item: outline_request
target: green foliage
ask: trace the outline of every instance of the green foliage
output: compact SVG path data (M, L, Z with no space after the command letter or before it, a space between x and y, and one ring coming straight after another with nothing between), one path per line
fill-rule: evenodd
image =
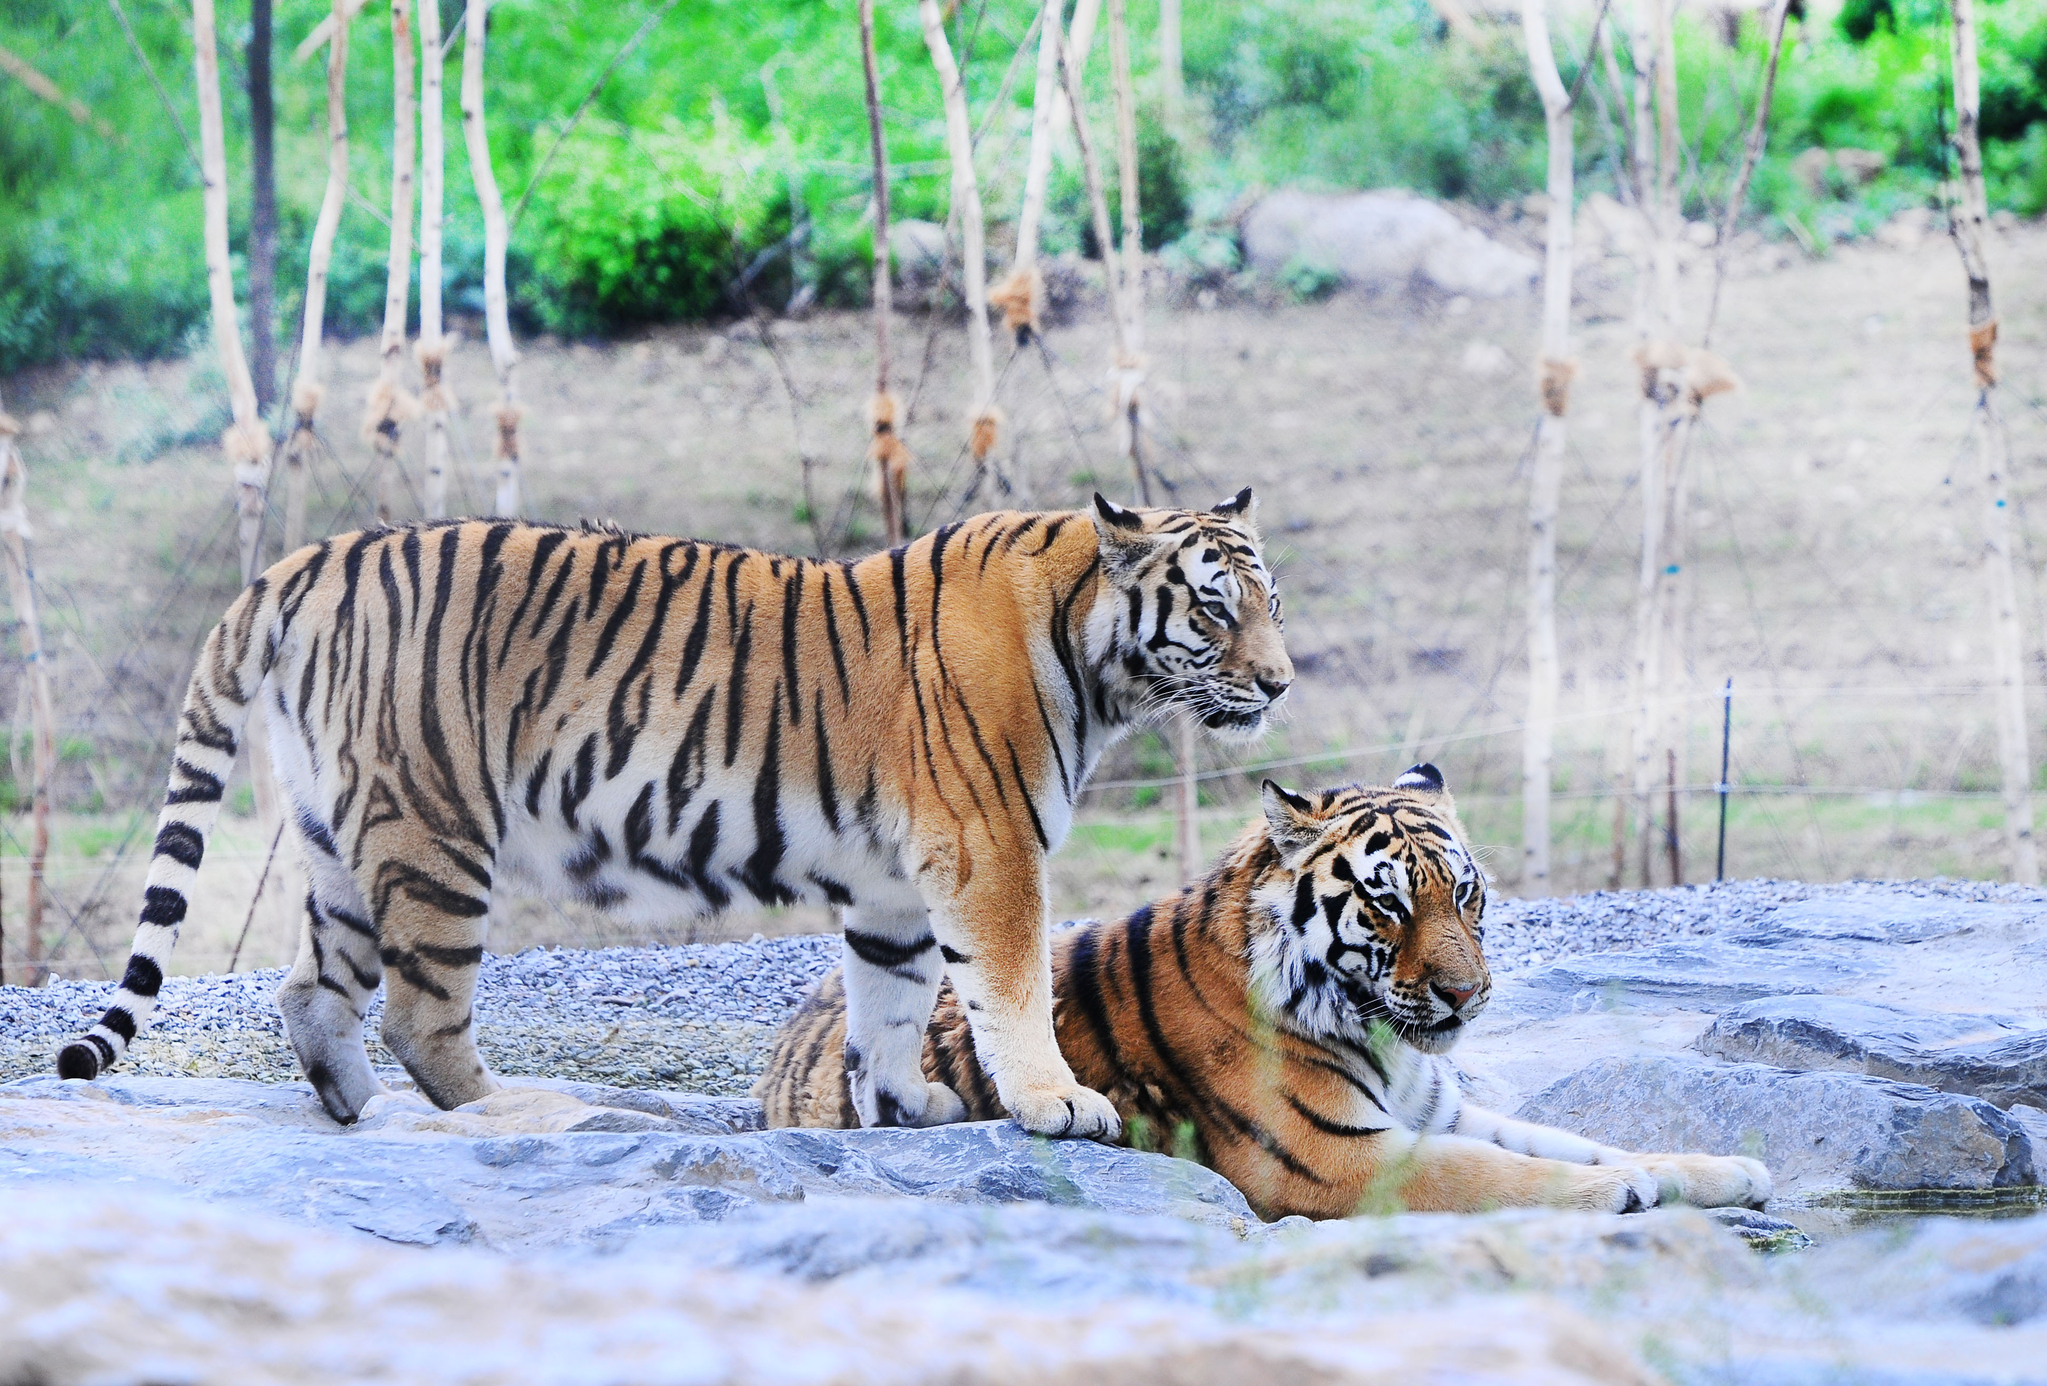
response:
M1319 301L1332 296L1344 281L1341 271L1319 262L1296 258L1280 272L1280 287L1292 301L1303 303Z
M643 6L503 0L492 8L487 100L495 169L510 204L532 191L513 234L508 275L522 329L584 335L781 304L799 292L833 305L865 302L872 261L867 139L853 0L704 0L672 10L598 88L578 126L539 173L573 113L649 14ZM1244 197L1271 186L1394 187L1490 205L1540 187L1546 138L1516 25L1481 23L1477 39L1448 36L1428 0L1240 0L1185 9L1184 51L1191 107L1175 129L1158 117L1152 9L1134 12L1144 239L1197 281L1218 283L1236 270L1233 221ZM119 135L112 140L0 78L0 373L62 357L177 353L205 327L197 169L103 0L0 0L0 43L25 56ZM1864 233L1896 210L1934 200L1949 163L1948 14L1943 0L1847 0L1835 23L1802 22L1787 46L1768 155L1756 179L1752 210L1765 225L1825 240ZM327 322L338 333L372 332L381 321L388 231L365 207L388 207L391 65L388 24L373 6L352 27L349 93L354 188L330 265ZM1981 10L1985 161L1993 205L2037 214L2047 196L2047 0L1988 0ZM328 12L327 0L276 0L281 336L288 339L325 170L323 63L289 51ZM1737 156L1764 55L1760 19L1747 18L1736 46L1684 18L1679 37L1688 216L1714 216ZM949 197L941 99L912 6L881 7L878 37L896 216L945 221ZM982 138L977 161L992 216L1013 216L1028 128L1028 63L1003 112L989 106L1037 0L976 0L949 25ZM458 124L459 35L448 51L446 275L453 310L481 311L481 230ZM221 58L236 246L247 221L246 9L222 11ZM127 8L186 133L196 136L188 21L175 5ZM1044 249L1094 251L1092 225L1073 160L1056 164ZM1583 190L1615 192L1626 158L1589 99L1577 124ZM1864 187L1835 174L1809 188L1791 162L1810 147L1874 149L1889 165ZM1118 199L1104 41L1086 70L1090 121L1113 205ZM1581 20L1558 24L1566 81L1586 43ZM1284 286L1303 298L1322 291L1309 266ZM1612 117L1624 117L1625 93L1605 93ZM461 5L444 0L444 23L458 27Z
M719 307L740 308L748 298L787 301L789 204L773 179L730 152L697 146L677 128L647 133L579 135L546 176L534 200L534 227L527 242L534 272L518 287L520 301L548 330L576 336L651 323L706 317Z

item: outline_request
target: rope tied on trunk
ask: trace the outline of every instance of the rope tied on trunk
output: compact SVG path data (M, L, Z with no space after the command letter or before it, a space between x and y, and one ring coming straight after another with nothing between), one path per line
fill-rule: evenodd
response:
M1979 389L1988 389L1998 384L1998 375L1994 356L1998 330L1998 320L1994 318L1970 329L1970 342L1976 383Z
M989 290L988 303L1002 310L1006 327L1013 335L1018 348L1027 345L1033 335L1041 335L1045 292L1043 277L1036 264L1014 270L1002 283Z
M1580 370L1580 365L1576 358L1562 359L1544 356L1539 362L1538 385L1545 411L1550 415L1561 418L1568 412L1571 387Z
M423 386L418 402L418 409L427 414L452 412L455 403L452 394L443 381L443 372L450 340L444 336L432 343L422 338L415 345L415 355L422 372Z
M271 440L267 429L256 421L232 424L222 435L222 449L233 466L235 482L239 485L261 487L266 483L271 452Z
M419 401L403 389L396 381L380 375L371 385L366 398L366 410L361 432L365 441L376 442L381 438L387 445L395 446L400 424L416 416L419 411Z

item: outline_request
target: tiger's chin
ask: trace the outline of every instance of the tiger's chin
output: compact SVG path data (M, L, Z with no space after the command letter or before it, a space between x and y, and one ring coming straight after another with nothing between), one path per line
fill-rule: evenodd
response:
M1200 724L1214 740L1227 744L1244 744L1258 739L1265 730L1269 719L1267 708L1241 711L1226 709L1212 710L1200 716Z
M1432 1025L1422 1026L1400 1022L1395 1025L1396 1031L1404 1042L1419 1051L1433 1055L1445 1053L1454 1047L1463 1034L1465 1026L1463 1020L1454 1015Z

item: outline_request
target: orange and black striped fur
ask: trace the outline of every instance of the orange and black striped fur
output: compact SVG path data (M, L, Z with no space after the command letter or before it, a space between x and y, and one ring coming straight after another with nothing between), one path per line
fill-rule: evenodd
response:
M1496 1115L1463 1101L1447 1050L1486 1003L1491 985L1481 946L1487 888L1438 771L1417 765L1388 788L1349 787L1300 797L1266 782L1263 818L1249 826L1204 880L1121 921L1073 925L1054 934L1055 1021L1060 1048L1084 1083L1107 1094L1133 1132L1147 1128L1168 1145L1190 1131L1198 1156L1238 1186L1261 1215L1343 1216L1369 1208L1462 1211L1540 1205L1627 1211L1668 1200L1760 1206L1772 1190L1767 1170L1749 1158L1627 1153L1563 1132ZM843 982L831 973L785 1027L756 1090L771 1125L850 1126L857 1122L838 1054L846 1016ZM999 1117L1002 1106L981 1065L969 1014L948 989L927 1032L922 1062L929 1078L961 1093L970 1119Z
M917 1052L945 968L965 1000L1002 1103L1029 1129L1050 1134L1113 1135L1112 1105L1076 1083L1053 1038L1043 862L1066 834L1074 800L1107 744L1154 711L1188 709L1220 736L1253 736L1291 680L1274 582L1261 560L1248 490L1210 511L1126 510L1098 498L1091 512L985 515L856 563L814 562L684 540L491 520L345 534L289 556L248 587L207 641L188 688L134 950L119 995L98 1026L59 1054L60 1073L89 1079L118 1060L151 1010L252 703L262 701L272 756L311 877L299 954L278 1000L303 1070L336 1120L350 1122L379 1087L361 1041L368 1000L386 986L383 1039L434 1102L453 1107L496 1089L474 1043L472 1001L491 899L500 883L652 920L803 898L844 907L850 1026L845 1058L857 1112L866 1124L922 1124L958 1115L959 1099L923 1079Z

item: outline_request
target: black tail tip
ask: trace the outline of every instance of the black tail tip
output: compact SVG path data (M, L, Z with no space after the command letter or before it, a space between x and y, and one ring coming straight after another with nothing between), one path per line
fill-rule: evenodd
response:
M77 1041L65 1046L58 1055L57 1066L59 1078L66 1079L94 1080L98 1075L100 1070L99 1055L91 1044L84 1041Z

